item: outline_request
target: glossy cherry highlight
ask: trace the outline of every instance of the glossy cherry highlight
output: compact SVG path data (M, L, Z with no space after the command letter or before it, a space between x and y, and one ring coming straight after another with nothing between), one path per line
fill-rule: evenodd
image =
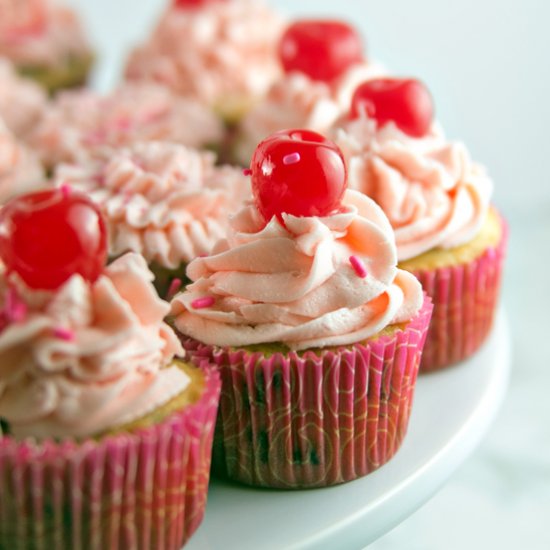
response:
M285 130L273 134L259 144L252 158L251 166L252 174L252 188L256 206L267 223L274 215L281 219L284 212L296 216L325 216L338 209L346 187L346 169L342 153L335 144L318 133L307 130Z
M17 197L5 205L0 212L0 256L9 272L16 272L30 288L51 290L56 289L74 274L78 273L90 282L94 282L99 276L104 268L107 256L107 241L105 224L98 208L87 196L66 188L62 189L46 190Z
M433 121L434 113L433 101L430 93L424 84L417 80L411 79L384 78L366 81L358 87L353 95L350 114L351 118L358 118L363 111L371 118L375 119L380 128L389 122L394 122L401 131L413 137L422 137L427 134Z
M288 27L279 44L279 57L285 72L298 71L304 73L314 80L329 82L341 75L352 65L361 62L363 58L363 48L361 38L357 31L351 26L341 21L321 20L302 20L294 23Z

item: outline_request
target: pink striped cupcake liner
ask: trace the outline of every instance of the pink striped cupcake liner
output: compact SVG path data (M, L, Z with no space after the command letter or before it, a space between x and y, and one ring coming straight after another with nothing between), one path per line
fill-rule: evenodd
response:
M200 524L205 510L210 469L212 442L220 389L219 375L212 371L206 373L204 394L197 403L173 414L157 425L131 433L107 436L97 441L90 439L80 443L69 440L59 443L51 441L36 443L31 440L17 442L9 437L0 438L0 548L10 549L65 550L93 549L125 550L136 549L179 550Z
M421 354L432 310L431 300L426 296L422 310L404 329L365 343L339 349L267 354L240 349L220 348L205 345L191 339L184 339L184 344L193 360L200 364L205 360L221 373L222 390L214 443L213 473L250 485L277 488L322 487L346 482L368 474L388 461L398 449L406 433Z
M434 309L420 368L420 373L435 371L454 364L468 358L478 350L490 333L493 323L499 299L502 274L508 237L508 227L501 218L503 229L502 238L496 247L487 249L479 258L467 264L452 267L412 272L421 283L425 292L432 298Z

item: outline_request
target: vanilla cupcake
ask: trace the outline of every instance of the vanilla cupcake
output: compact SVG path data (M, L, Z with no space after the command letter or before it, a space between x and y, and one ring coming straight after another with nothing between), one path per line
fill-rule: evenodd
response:
M6 269L0 278L0 304L2 324L0 334L0 490L3 495L0 518L0 547L22 547L73 548L90 545L100 548L127 548L146 540L147 546L179 550L200 522L204 511L209 474L210 454L219 387L215 374L197 369L179 358L184 353L172 329L163 320L170 307L156 295L145 261L137 254L127 254L104 268L106 253L105 228L96 206L86 196L70 191L49 190L17 198L0 211L0 253Z
M40 162L35 154L15 139L4 125L0 116L0 205L2 205L15 196L45 186L44 179L44 171Z
M434 301L434 313L421 368L425 371L441 368L465 359L477 350L489 333L498 301L501 274L507 237L506 223L490 204L493 185L482 166L472 161L464 145L446 140L438 126L433 123L433 106L429 93L419 81L399 79L382 79L368 82L359 87L353 99L350 117L341 121L335 137L347 161L350 187L374 199L383 209L394 229L400 268L414 272Z
M13 66L7 58L0 58L0 117L4 122L9 130L19 139L24 139L39 121L47 106L46 94L39 85L28 79L20 77L15 71Z
M266 94L243 119L236 134L233 155L240 164L247 166L257 144L268 135L282 129L293 128L309 129L326 134L338 118L348 111L352 95L358 85L364 81L384 74L385 70L378 64L366 59L360 33L353 27L345 22L333 20L299 20L288 26L280 41L278 51L280 64L284 72L273 84Z
M10 59L20 73L33 79L50 92L65 88L79 86L85 83L93 61L93 55L89 44L76 13L69 8L60 6L49 0L0 0L0 55Z
M199 2L191 0L175 0L170 3L151 36L143 45L135 49L128 62L125 75L132 80L151 80L163 83L182 96L196 99L215 109L225 121L232 123L241 118L254 102L263 95L280 73L276 50L283 25L281 18L261 0L207 0Z
M239 169L215 166L213 153L201 152L168 142L138 143L115 151L106 158L92 163L59 165L54 176L58 186L68 185L89 195L99 206L107 222L109 238L109 255L113 258L128 251L137 252L145 258L155 275L155 285L162 296L180 282L186 265L197 256L208 253L218 239L225 235L228 223L228 213L237 209L244 200L251 196L248 180Z
M393 230L379 207L373 201L354 191L345 191L346 173L343 158L334 144L313 133L296 130L275 134L260 144L251 162L254 199L231 220L231 229L208 256L197 258L186 269L192 283L171 301L175 325L191 358L199 365L205 360L222 375L222 392L214 450L214 472L251 485L287 488L317 487L338 484L368 474L389 460L397 451L406 432L417 372L432 307L413 275L398 269Z
M108 156L112 150L140 141L166 140L192 147L216 146L223 138L223 127L215 115L208 109L195 101L176 97L167 89L157 84L138 83L124 85L106 96L90 90L66 92L58 96L28 140L32 147L38 152L46 166L52 168L62 162L74 162L83 163L95 158Z

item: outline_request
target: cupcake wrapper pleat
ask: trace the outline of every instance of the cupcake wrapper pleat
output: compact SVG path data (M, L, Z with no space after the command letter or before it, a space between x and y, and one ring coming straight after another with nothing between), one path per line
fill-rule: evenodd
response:
M508 229L506 223L502 221L503 233L500 241L496 247L487 249L479 258L467 264L439 269L413 272L422 284L424 291L433 299L434 309L420 368L420 373L435 371L466 359L479 349L491 331L499 299L502 274L508 237Z
M432 310L431 299L426 298L421 311L404 329L372 341L336 350L278 353L269 356L261 353L208 346L191 339L184 340L184 345L197 365L207 361L221 373L222 389L214 446L213 472L250 485L280 488L320 487L346 482L367 474L388 461L399 448L407 428L420 358Z
M201 522L205 510L211 458L211 449L220 388L219 376L214 372L207 372L205 379L205 389L199 401L180 412L174 413L162 423L132 433L106 436L98 440L35 443L31 441L17 442L8 437L0 438L0 548L14 550L22 549L66 550L92 549L127 550L136 549L179 550Z

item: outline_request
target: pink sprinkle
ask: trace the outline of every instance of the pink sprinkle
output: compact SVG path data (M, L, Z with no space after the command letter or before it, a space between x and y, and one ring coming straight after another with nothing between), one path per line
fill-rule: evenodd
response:
M493 261L496 258L497 254L494 248L489 248L487 251L487 257L489 261Z
M58 327L54 329L53 333L55 337L61 339L61 340L70 341L74 340L74 332L69 329L66 329L62 327Z
M63 198L67 198L71 192L71 188L69 184L65 182L65 183L62 184L60 188L63 196Z
M214 298L210 296L200 298L196 299L192 302L191 301L191 306L195 309L202 309L211 307L215 303L215 299Z
M283 164L286 165L291 165L300 162L301 158L299 152L294 152L296 153L289 154L283 157Z
M356 256L350 256L349 260L352 266L356 273L360 278L364 278L366 277L368 273L365 266L364 262L359 258Z
M24 320L27 314L27 306L24 302L20 300L15 289L13 288L8 288L6 293L5 306L5 316L9 322L19 322Z
M182 282L180 278L175 278L171 281L167 294L167 298L170 298L174 296L182 286Z
M244 176L248 176L252 175L252 170L249 168L245 168L247 169L243 169L243 174Z

